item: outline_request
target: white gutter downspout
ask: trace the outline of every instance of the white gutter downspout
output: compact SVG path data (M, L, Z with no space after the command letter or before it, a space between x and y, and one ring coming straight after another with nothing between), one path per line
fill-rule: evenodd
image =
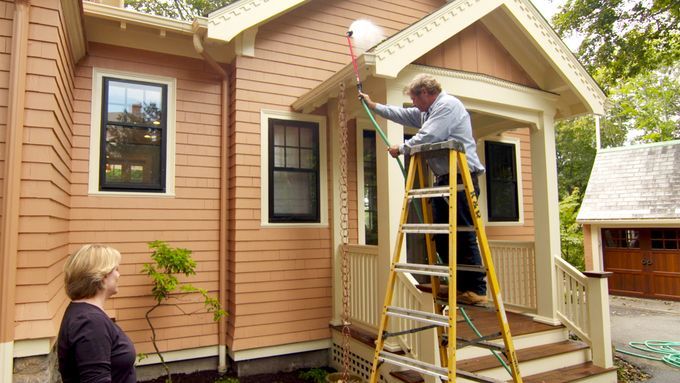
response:
M220 151L221 155L220 162L221 171L220 178L220 194L219 265L219 302L224 310L227 306L227 271L228 231L229 227L228 216L228 207L229 175L227 151L229 147L228 117L229 105L229 76L222 66L208 54L203 45L203 40L207 31L205 27L200 26L198 20L194 20L193 26L193 43L195 49L204 59L222 78L221 85L221 147ZM225 316L218 321L218 370L224 373L227 369L227 321Z
M21 173L27 73L26 69L30 5L28 0L15 0L14 9L8 95L8 110L6 134L6 145L4 167L4 181L2 189L2 197L0 232L0 383L12 383L14 352L15 308L16 280L20 207Z

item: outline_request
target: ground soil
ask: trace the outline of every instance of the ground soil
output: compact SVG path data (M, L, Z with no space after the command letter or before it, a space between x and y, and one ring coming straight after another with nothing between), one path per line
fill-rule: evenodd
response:
M303 379L299 377L300 372L307 370L299 370L291 372L281 372L277 373L256 375L238 378L238 383L312 383L311 381ZM226 382L233 383L226 379L230 377L235 378L235 374L229 373L221 375L216 371L200 371L189 374L172 374L172 383L205 383ZM160 377L153 380L145 381L139 383L165 383L165 377Z

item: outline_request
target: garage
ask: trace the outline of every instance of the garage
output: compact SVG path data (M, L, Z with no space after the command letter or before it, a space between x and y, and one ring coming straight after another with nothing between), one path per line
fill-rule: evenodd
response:
M611 294L634 296L648 298L680 300L680 229L674 228L604 228L601 234L602 241L604 270L614 273L609 280L609 290Z
M604 149L597 151L590 177L577 219L583 226L586 270L613 272L608 281L610 294L669 300L680 300L680 170L680 140L657 143Z

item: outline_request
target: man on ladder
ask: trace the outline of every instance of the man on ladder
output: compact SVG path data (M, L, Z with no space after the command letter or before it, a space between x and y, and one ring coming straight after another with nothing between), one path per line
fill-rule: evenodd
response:
M360 92L359 96L365 100L367 105L379 115L394 122L420 129L416 135L402 144L388 148L389 153L395 158L404 153L404 146L411 147L421 144L447 141L453 139L463 144L475 191L479 195L478 177L485 170L477 155L475 141L473 137L469 114L465 109L461 101L443 91L440 84L432 75L420 74L415 77L405 89L413 103L413 107L407 108L380 104L372 101L367 94ZM457 275L457 302L464 304L481 305L487 303L485 273L458 270ZM457 232L457 264L481 265L481 258L475 232ZM428 160L428 164L436 177L435 186L444 186L450 183L448 156L439 158L435 157ZM472 226L473 222L464 189L460 190L457 197L457 225L462 226ZM443 198L434 198L433 203L434 223L448 223L448 202ZM448 244L448 234L436 234L434 238L436 249L444 264L449 263ZM462 184L461 175L457 175L457 183Z

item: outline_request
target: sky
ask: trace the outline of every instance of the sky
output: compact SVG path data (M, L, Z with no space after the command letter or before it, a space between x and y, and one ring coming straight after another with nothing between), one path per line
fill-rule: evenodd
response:
M550 20L553 14L556 13L557 9L561 4L565 2L565 0L531 0L534 4L543 14L547 20Z

